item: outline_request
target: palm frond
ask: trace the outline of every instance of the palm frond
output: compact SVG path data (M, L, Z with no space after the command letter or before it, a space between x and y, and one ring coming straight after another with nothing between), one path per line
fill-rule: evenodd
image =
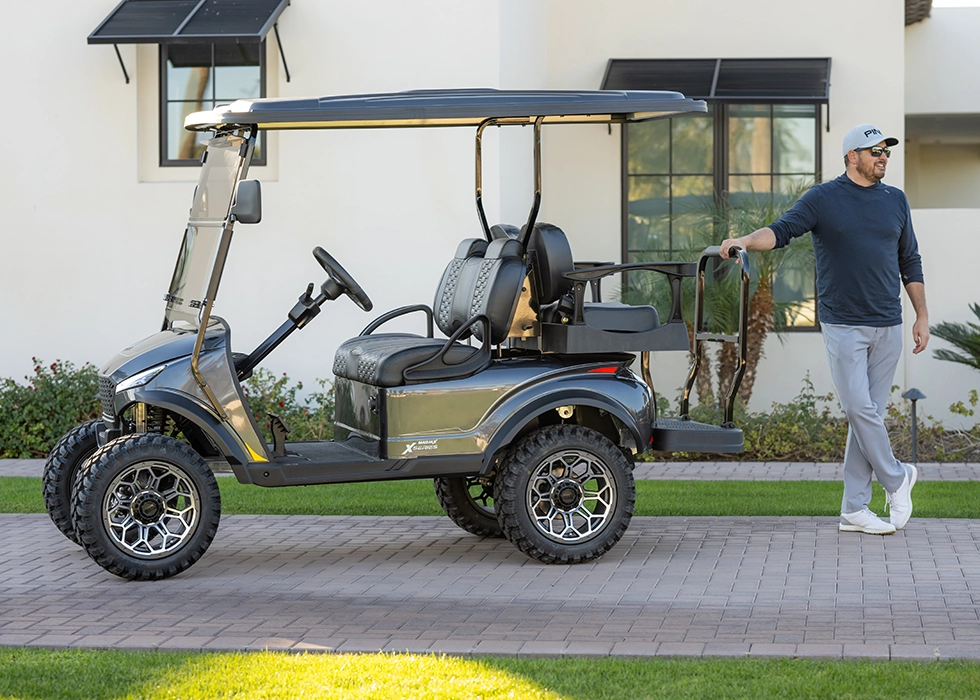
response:
M976 369L980 369L980 325L972 322L963 323L943 322L929 328L932 334L961 350L965 354L960 354L947 349L939 349L933 351L936 359L968 365ZM976 317L980 320L980 304L972 303L969 307Z

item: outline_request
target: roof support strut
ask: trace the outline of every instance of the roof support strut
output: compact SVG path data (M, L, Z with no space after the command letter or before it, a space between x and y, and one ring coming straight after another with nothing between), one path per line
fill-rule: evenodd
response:
M482 138L483 132L487 126L521 125L533 124L533 147L534 191L530 213L524 228L525 232L522 244L526 246L540 207L541 195L541 129L544 117L540 116L532 118L523 117L517 118L490 118L483 121L477 128L476 137L475 163L476 169L476 205L480 222L487 240L492 240L490 229L482 201Z

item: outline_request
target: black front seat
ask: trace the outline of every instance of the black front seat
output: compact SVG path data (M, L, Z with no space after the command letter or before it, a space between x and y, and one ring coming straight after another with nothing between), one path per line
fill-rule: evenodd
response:
M436 293L433 307L417 306L403 307L383 316L366 328L362 334L343 343L335 354L334 375L374 386L389 387L466 377L481 371L491 362L490 346L501 343L508 334L520 296L526 269L521 243L508 237L489 242L477 239L467 239L458 246L456 255L445 270ZM374 330L390 319L416 311L425 312L429 320L428 336L405 334L375 334ZM449 339L445 340L432 337L432 320ZM472 336L481 342L478 347L459 342Z

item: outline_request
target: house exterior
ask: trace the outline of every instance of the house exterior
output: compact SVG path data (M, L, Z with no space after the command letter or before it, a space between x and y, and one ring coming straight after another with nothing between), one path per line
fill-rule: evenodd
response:
M422 88L597 89L614 67L642 61L624 80L706 65L734 73L734 92L718 96L701 165L645 165L641 133L624 134L620 126L582 125L545 128L542 211L539 218L563 227L578 259L617 261L645 255L650 241L668 240L644 222L646 204L680 206L685 192L762 191L808 175L827 180L843 172L839 142L852 125L869 121L903 141L893 152L886 182L907 189L923 260L932 322L971 320L968 304L978 300L973 263L980 249L980 93L967 66L976 65L980 9L929 9L927 1L826 0L819 8L780 0L528 0L343 3L332 0L249 0L260 17L238 44L183 37L144 21L142 43L99 33L123 6L107 0L52 0L13 7L0 46L3 61L4 205L0 377L30 374L33 357L100 364L120 349L157 330L196 175L194 144L178 128L188 105L247 96L298 96L397 91ZM407 303L430 303L441 271L461 238L481 235L474 202L473 133L465 129L269 133L251 175L263 182L264 222L238 230L214 312L231 321L236 349L247 353L278 326L306 284L323 276L310 251L323 245L357 278L381 311ZM832 391L820 333L812 321L769 341L750 408L761 410L797 395L807 374L819 392ZM490 130L484 140L484 204L491 222L521 223L527 217L532 187L529 130ZM373 318L342 300L274 352L265 366L305 382L330 377L334 349ZM919 409L953 425L974 422L945 410L980 384L977 372L908 351L894 379L900 393L915 386L929 397ZM787 97L759 78L804 59L825 70L824 93ZM654 379L668 397L684 380L687 358L678 354L654 358ZM702 143L693 126L682 124L670 132L675 155ZM664 185L668 195L635 195ZM789 87L803 80L791 71Z

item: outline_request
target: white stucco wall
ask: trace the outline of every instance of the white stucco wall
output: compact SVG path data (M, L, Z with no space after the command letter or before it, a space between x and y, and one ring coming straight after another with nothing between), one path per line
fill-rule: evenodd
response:
M968 306L972 303L980 303L980 289L977 284L976 262L980 255L980 218L976 209L917 209L912 212L923 263L931 325L945 321L956 323L979 322ZM972 426L980 420L980 411L974 419L950 414L947 407L954 402L967 400L970 390L980 390L980 372L960 364L940 361L933 357L933 351L938 348L957 349L934 336L927 351L910 359L896 380L903 388L918 387L928 398L920 404L924 412L942 420L950 427ZM906 346L908 355L911 340L907 333Z
M977 32L980 25L980 7L933 7L929 17L906 28L905 95L905 112L910 115L955 114L980 113L980 77L975 68L980 62L980 44L977 40Z
M192 171L162 171L155 166L156 52L152 47L120 47L134 83L125 84L111 46L86 46L85 37L115 5L114 0L52 0L18 5L0 31L1 81L8 108L0 113L7 167L0 175L4 204L0 377L29 374L32 355L100 364L122 347L156 330L190 198ZM822 135L825 177L840 173L840 138L854 123L869 121L902 138L905 102L902 4L881 0L826 0L819 9L779 0L619 0L602 4L584 0L442 0L347 3L325 0L293 3L278 23L293 81L287 84L270 37L270 89L282 96L357 93L439 87L598 88L608 58L719 57L832 57L833 61L829 130ZM279 324L307 283L324 277L309 252L317 244L329 249L369 291L378 310L431 299L438 277L460 238L479 235L473 200L473 138L469 130L280 133L272 146L270 167L252 172L263 181L264 222L239 228L215 312L232 321L236 350L249 351ZM565 227L579 259L618 260L620 245L620 137L617 127L571 126L546 130L543 218ZM530 204L530 129L489 131L485 140L485 202L491 221L523 222ZM342 299L275 352L266 365L308 383L329 375L335 346L373 318ZM807 368L819 392L830 390L819 334L795 334L770 341L752 407L794 397ZM683 381L685 359L679 355L659 364L658 385L667 393ZM890 164L888 182L903 186L904 155L899 147ZM937 274L933 298L946 298L944 275ZM868 26L879 28L869 45Z

